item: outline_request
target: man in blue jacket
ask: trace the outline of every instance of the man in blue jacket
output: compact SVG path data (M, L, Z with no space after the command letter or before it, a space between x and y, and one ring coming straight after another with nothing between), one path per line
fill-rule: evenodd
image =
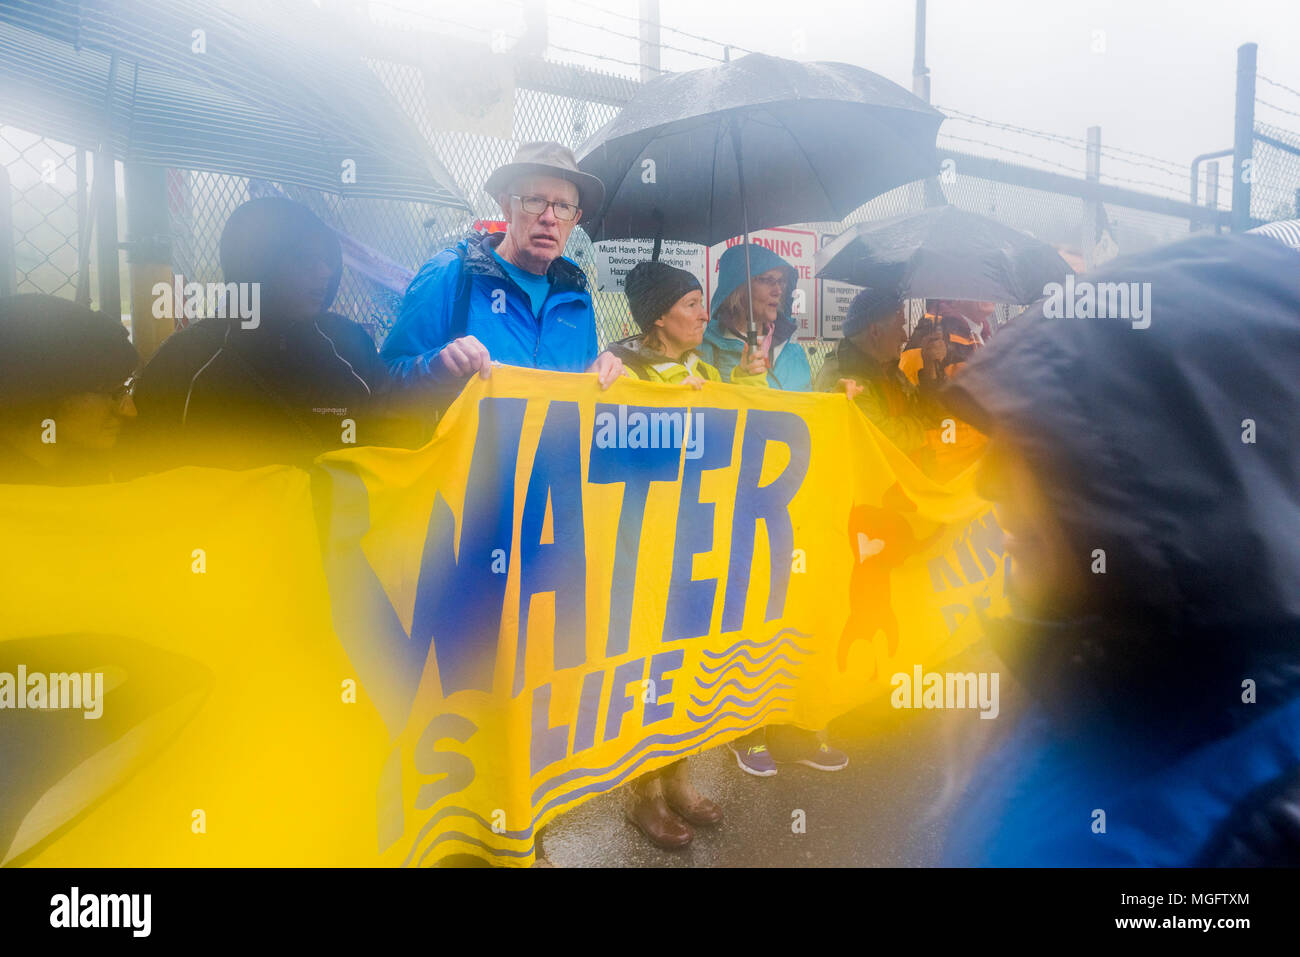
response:
M766 247L750 243L750 282L747 288L744 245L731 247L720 257L717 285L712 297L711 318L698 353L726 378L742 358L748 327L748 294L753 296L753 313L760 345L769 357L768 386L786 391L811 391L811 369L804 348L792 338L797 325L790 315L797 273L795 268Z
M493 362L557 371L597 373L603 389L620 377L623 364L611 353L599 353L594 313L585 273L562 253L584 210L596 211L604 200L601 180L578 169L573 152L557 143L523 143L512 162L495 170L484 187L500 204L508 227L505 232L467 238L426 262L407 289L398 318L380 352L398 384L422 390L444 401L454 396L475 371L487 379Z

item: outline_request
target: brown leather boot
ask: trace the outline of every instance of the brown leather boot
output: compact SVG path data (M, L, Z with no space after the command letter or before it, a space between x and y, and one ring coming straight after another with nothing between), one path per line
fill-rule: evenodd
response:
M681 759L661 771L663 791L667 805L693 826L714 826L722 822L723 814L719 806L698 792L689 780L687 759Z
M642 831L656 846L668 850L678 849L690 843L694 835L690 826L671 809L666 802L659 774L654 773L636 781L631 786L631 800L625 810L626 817Z

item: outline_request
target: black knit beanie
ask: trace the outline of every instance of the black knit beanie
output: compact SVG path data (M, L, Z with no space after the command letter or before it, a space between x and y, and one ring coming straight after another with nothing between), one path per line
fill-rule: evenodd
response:
M26 294L0 299L0 405L19 407L43 403L82 392L110 392L119 387L138 365L138 357L120 320L66 299L40 294Z
M648 332L657 320L669 311L684 296L694 291L702 291L701 285L693 274L660 261L644 261L637 264L626 276L625 291L633 318L643 332Z

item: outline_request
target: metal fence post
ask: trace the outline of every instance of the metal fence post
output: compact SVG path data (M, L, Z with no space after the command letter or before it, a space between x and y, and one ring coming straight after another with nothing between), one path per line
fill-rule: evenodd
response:
M640 21L638 25L639 45L640 79L643 84L660 75L660 17L659 0L640 0Z
M0 165L0 296L10 296L16 292L16 262L12 222L12 194L10 178L7 170Z
M1101 202L1094 195L1085 203L1084 244L1083 254L1088 267L1095 265L1092 261L1093 250L1102 237L1104 225L1104 215ZM1091 126L1086 129L1086 158L1085 176L1090 192L1100 185L1101 131L1100 126Z
M1233 232L1244 231L1251 226L1251 180L1253 173L1254 118L1257 44L1247 43L1238 47L1236 83L1231 221Z
M1210 162L1207 167L1206 196L1205 206L1217 212L1219 199L1219 162L1215 160ZM1222 231L1216 218L1213 222L1213 227L1216 235Z
M913 72L913 93L927 103L931 101L930 72L925 63L926 15L926 0L916 0L915 9L914 57Z
M99 309L115 318L121 316L121 304L117 210L116 172L114 157L107 151L95 152L94 164L93 201L95 207L96 259L99 293Z
M125 193L128 234L127 253L131 308L131 334L133 343L143 360L148 360L174 328L174 313L157 319L153 313L153 287L160 282L171 284L173 279L170 247L171 243L165 168L128 164L125 168Z

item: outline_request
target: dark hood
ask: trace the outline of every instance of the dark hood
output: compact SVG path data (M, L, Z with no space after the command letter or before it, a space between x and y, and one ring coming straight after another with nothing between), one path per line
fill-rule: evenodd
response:
M0 420L9 412L24 415L33 410L39 418L54 411L52 404L61 398L83 392L111 392L121 385L138 365L139 358L120 319L62 298L41 294L24 294L0 299Z
M1140 330L1118 319L1044 319L1042 303L1031 308L982 348L943 394L952 410L983 431L1001 433L1035 468L1072 541L1084 549L1105 548L1108 572L1095 576L1094 607L1116 620L1143 615L1149 627L1183 631L1237 630L1252 621L1267 629L1300 623L1300 254L1263 237L1201 237L1123 258L1079 280L1150 284L1150 327ZM1244 419L1254 420L1256 444L1242 443Z
M337 235L305 205L283 197L266 197L251 200L236 208L229 218L222 232L219 249L224 281L229 282L269 282L283 269L286 255L308 243L318 243L326 252L331 272L331 277L321 311L327 311L335 299L342 274L342 251Z

